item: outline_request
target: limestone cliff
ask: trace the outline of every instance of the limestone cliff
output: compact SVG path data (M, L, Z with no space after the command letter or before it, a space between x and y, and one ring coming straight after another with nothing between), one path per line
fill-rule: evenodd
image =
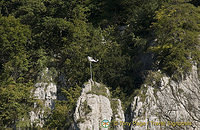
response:
M43 127L43 126L45 122L45 116L47 116L51 111L54 107L54 100L58 99L57 98L57 88L56 84L53 83L52 78L52 77L48 68L46 68L42 73L39 78L39 79L38 83L35 84L35 88L33 91L33 95L36 100L36 101L34 104L34 110L30 112L30 119L32 126L38 126Z
M123 121L125 120L124 115L124 113L121 106L121 101L118 99L111 99L110 94L110 93L107 87L101 84L94 82L90 80L88 83L84 84L84 89L83 87L81 95L79 98L77 102L77 106L74 115L74 119L75 123L72 129L89 130L98 130L102 127L101 122L106 119L110 122L113 120L118 120ZM123 130L123 126L119 126L114 128L114 129L119 130Z
M198 75L198 71L196 66L193 66L191 73L184 77L180 80L176 81L164 75L159 72L152 72L150 76L151 77L149 83L145 83L143 88L139 91L137 96L135 96L131 104L130 109L131 110L127 112L125 120L124 113L120 100L111 98L110 90L104 85L90 80L86 83L85 83L80 96L77 102L76 107L74 114L74 124L72 124L70 130L99 130L103 128L102 123L103 120L107 120L111 123L108 129L121 130L125 129L130 130L156 130L160 129L167 130L183 130L181 129L190 130L198 130L200 127L200 81ZM54 107L54 102L57 98L57 89L56 84L53 83L52 77L47 68L41 75L41 79L35 84L35 88L33 92L36 99L38 99L34 106L34 111L31 111L30 113L32 125L43 126L45 122L45 117ZM123 122L126 123L120 126L119 122ZM126 122L131 122L130 127ZM119 124L114 125L116 121Z
M127 129L136 130L142 130L147 129L152 130L156 130L160 129L167 130L171 129L176 130L182 129L189 130L198 130L200 127L200 81L198 77L197 67L193 65L191 73L181 80L179 81L175 81L166 76L160 78L159 82L152 80L153 84L151 85L146 84L141 92L138 96L134 97L133 101L131 105L131 111L129 121L136 123Z

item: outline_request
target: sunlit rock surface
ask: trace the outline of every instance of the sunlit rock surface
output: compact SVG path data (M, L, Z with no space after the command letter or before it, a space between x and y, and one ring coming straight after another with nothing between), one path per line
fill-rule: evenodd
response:
M198 77L197 67L193 65L191 73L180 81L176 81L172 80L168 77L163 77L161 78L159 86L149 85L145 85L146 90L144 90L141 92L143 96L140 95L135 97L131 105L131 112L128 120L132 122L136 121L138 123L134 125L127 129L136 130L145 130L143 129L156 130L160 129L169 130L171 129L176 130L199 130L200 128L200 81Z
M114 115L111 104L112 100L111 98L110 100L110 93L108 89L108 88L101 84L94 82L90 80L88 83L84 84L84 89L83 87L81 95L79 98L77 102L77 106L74 115L75 124L72 129L89 130L98 130L102 128L101 123L104 119L111 121L116 115L116 119L122 121L120 120L125 120L124 117L124 113L121 106L121 102L118 98L117 100L118 104L116 105L119 107L115 108L117 112ZM121 127L117 128L117 127L114 129L119 130L123 130L123 128Z
M54 107L54 100L58 99L57 98L57 86L52 82L52 78L49 74L49 71L47 67L43 73L42 73L40 78L41 78L40 82L35 84L35 89L33 91L33 95L36 100L37 98L37 102L34 103L34 111L31 111L30 114L30 118L32 126L34 126L33 125L42 127L44 124L45 113L49 114Z

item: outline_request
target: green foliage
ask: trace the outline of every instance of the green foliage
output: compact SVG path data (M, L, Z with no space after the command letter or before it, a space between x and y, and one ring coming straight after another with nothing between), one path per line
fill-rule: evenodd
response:
M19 127L30 127L29 113L33 104L33 99L29 98L31 97L31 90L32 88L27 86L31 86L28 84L25 85L13 83L6 85L6 84L8 83L2 83L2 85L0 87L0 98L1 96L0 105L0 126L5 128L8 127L12 127L15 125Z
M72 122L71 122L70 118L72 118L72 116L70 116L73 111L70 110L72 109L68 108L68 103L67 105L66 101L57 101L55 107L55 109L53 110L51 115L46 122L45 127L50 128L64 128L70 126Z
M199 8L197 8L190 4L183 4L179 5L173 5L165 7L164 7L157 12L156 18L157 22L155 22L152 26L155 32L155 36L157 40L152 47L149 48L155 53L156 61L156 63L159 67L161 69L166 73L170 75L175 74L182 74L190 70L192 64L192 60L198 62L199 56L199 52L197 48L199 45L198 37L200 12Z
M83 103L83 111L85 112L85 116L86 115L92 111L92 110L89 105L88 106L86 99Z
M101 95L106 97L110 97L109 96L107 93L107 89L105 88L106 86L102 84L98 85L96 85L96 84L92 86L91 91L90 91L86 94L92 94Z
M30 127L29 112L30 112L33 101L31 97L31 88L30 77L26 77L31 66L30 61L30 56L28 50L30 45L31 37L31 32L28 26L22 25L19 20L11 16L5 17L0 15L0 47L1 45L0 52L0 73L1 71L0 80L0 98L1 96L0 103L0 125L3 129L3 127Z
M117 107L118 109L119 103L117 99L112 99L111 102L111 107L113 112L113 116L114 115L118 114ZM115 119L114 118L114 120L115 120Z
M200 1L198 0L193 0L189 2L196 6L199 6L200 5Z
M165 76L160 72L159 72L155 71L157 72L150 71L149 70L148 75L146 78L144 83L147 85L152 86L155 88L161 87L160 86L161 78Z
M105 28L103 32L99 34L100 36L103 35L103 36L106 40L105 44L104 42L103 44L101 40L101 43L92 43L95 45L92 47L92 51L93 49L95 50L91 53L94 55L94 53L99 60L98 64L94 64L93 66L94 66L95 77L96 77L98 82L102 82L109 86L115 87L118 86L124 85L125 82L127 82L127 76L126 72L128 69L128 65L130 61L130 56L126 55L123 51L123 46L117 42L115 35L114 27L112 25L112 27Z
M123 14L124 14L126 19L127 19L127 24L130 24L130 26L132 30L135 34L135 35L139 36L143 36L148 35L149 31L150 31L149 28L152 22L154 21L153 18L155 15L155 11L161 6L162 2L163 1L157 0L147 0L149 1L143 0L122 0L122 5L124 9Z
M60 101L56 101L54 110L53 110L51 115L49 117L46 122L45 127L50 128L69 128L73 122L73 114L75 109L75 105L77 101L80 96L80 94L81 88L78 86L74 86L76 87L72 87L66 90L67 89L62 89L62 93L64 97L68 100Z
M76 102L79 96L80 96L81 89L82 88L76 85L75 87L71 87L68 89L67 90L63 89L62 90L63 95L65 96L67 100L69 105L73 106Z
M8 78L9 76L13 76L11 77L16 80L20 79L20 81L23 79L21 79L28 70L30 66L29 63L29 56L27 52L27 47L29 46L30 36L30 31L28 27L24 25L20 24L19 20L18 20L11 16L7 17L4 17L0 16L0 36L1 34L0 41L0 47L1 45L0 52L0 64L1 74L2 72L4 76L1 78Z

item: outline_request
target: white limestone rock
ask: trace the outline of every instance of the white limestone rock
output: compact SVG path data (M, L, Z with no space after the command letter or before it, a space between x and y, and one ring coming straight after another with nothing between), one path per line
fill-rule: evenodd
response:
M121 100L117 99L112 99L114 100L118 103L114 104L116 105L116 108L112 108L117 110L115 111L118 113L113 113L114 125L114 129L117 130L123 130L124 128L122 127L124 126L119 123L121 122L125 122L125 119L124 112L121 105Z
M72 129L89 130L98 130L102 128L101 123L104 119L111 121L112 117L116 116L117 115L113 115L113 111L111 106L111 102L109 98L110 94L109 90L105 86L105 88L101 86L101 84L94 82L90 80L87 84L84 84L85 87L82 90L81 96L79 98L77 102L77 106L74 114L74 118L75 124ZM121 102L120 100L116 100L119 102L119 105L117 109L118 114L117 112L119 118L124 121L124 113L121 107ZM105 89L105 94L103 95L97 93L101 90L98 89ZM93 89L93 87L98 87L95 89L100 90L95 93ZM123 130L123 128L117 129L116 127L116 130Z
M146 122L146 125L141 127L136 125L135 126L131 125L131 130L142 130L146 129L153 130L161 129L166 130L172 129L181 130L198 130L200 127L200 97L199 99L200 91L200 81L198 77L197 68L196 66L192 66L192 71L186 78L178 82L172 80L168 77L164 77L160 80L161 84L156 90L153 86L146 86L147 91L145 94L145 100L141 100L141 96L137 96L133 99L131 110L132 110L131 115L131 121ZM155 123L164 123L159 125ZM182 124L179 122L183 122Z
M48 76L48 69L44 69L46 70L40 75L42 75L41 78L45 77L45 82L40 82L35 84L35 89L33 90L33 94L34 98L38 100L42 103L43 107L44 108L40 108L36 102L34 104L34 111L31 111L30 114L30 120L32 125L35 124L37 126L43 127L44 123L44 113L48 111L48 112L52 110L54 107L54 100L58 99L57 98L57 86L53 83L52 82L52 77L50 76Z

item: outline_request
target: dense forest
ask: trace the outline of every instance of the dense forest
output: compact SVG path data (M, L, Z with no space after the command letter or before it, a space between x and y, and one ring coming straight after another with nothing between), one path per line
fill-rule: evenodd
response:
M200 59L199 43L200 33L200 2L197 0L99 0L0 0L0 128L11 127L30 127L29 117L29 113L33 107L34 99L31 92L35 83L39 82L38 75L47 67L52 73L55 82L59 85L58 94L63 99L57 101L54 109L51 114L47 117L45 127L69 127L72 120L73 113L77 98L79 97L82 85L90 78L90 70L87 55L99 59L98 63L93 64L94 80L105 84L110 87L113 96L119 98L125 102L125 108L130 104L129 99L134 96L136 90L139 89L144 82L146 77L150 71L159 70L172 78L177 80L183 75L189 72L193 63L199 63ZM65 84L59 79L64 76Z

